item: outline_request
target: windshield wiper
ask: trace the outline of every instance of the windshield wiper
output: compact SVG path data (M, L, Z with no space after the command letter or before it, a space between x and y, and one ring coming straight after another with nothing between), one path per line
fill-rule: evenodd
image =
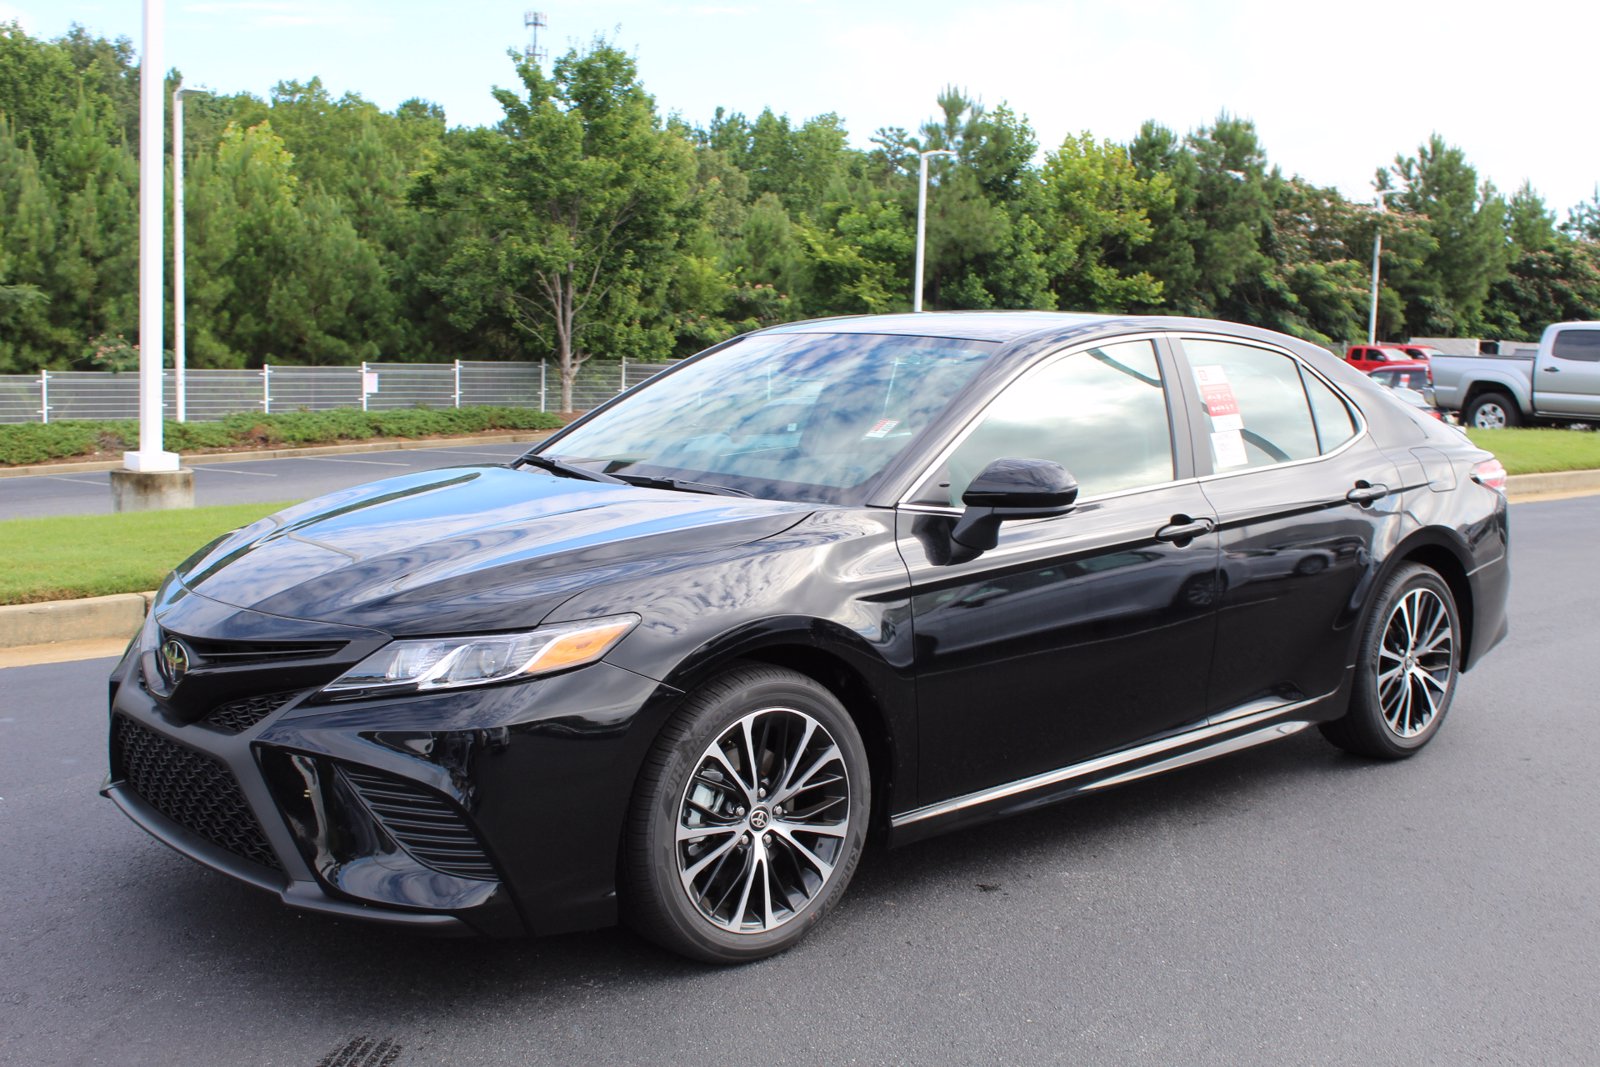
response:
M687 492L729 496L750 497L751 494L743 490L707 482L656 476L626 475L606 477L638 487L656 488Z
M609 474L565 461L559 458L540 454L525 454L514 461L513 466L526 464L558 476L614 484L629 484L622 479Z

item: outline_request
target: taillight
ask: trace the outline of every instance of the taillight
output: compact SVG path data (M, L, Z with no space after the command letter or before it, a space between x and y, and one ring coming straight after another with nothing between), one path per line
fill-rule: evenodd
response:
M1474 481L1484 486L1500 492L1505 492L1507 483L1507 473L1499 459L1491 458L1474 465L1471 476Z

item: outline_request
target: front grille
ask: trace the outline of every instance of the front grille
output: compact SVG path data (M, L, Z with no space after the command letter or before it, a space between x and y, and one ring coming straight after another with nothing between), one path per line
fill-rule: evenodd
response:
M184 642L205 666L239 666L253 664L270 664L282 661L326 658L346 647L343 641L292 642L216 640L173 634ZM163 638L169 633L163 629Z
M240 857L275 870L282 868L232 774L217 760L166 738L123 715L114 716L112 744L114 767L129 787L155 810L187 830Z
M425 865L443 873L466 879L496 880L494 868L464 818L442 797L409 781L369 769L340 766L340 773L362 799L374 816L407 852Z
M296 691L241 699L218 706L206 715L202 721L206 724L229 733L239 733L254 726L297 696Z

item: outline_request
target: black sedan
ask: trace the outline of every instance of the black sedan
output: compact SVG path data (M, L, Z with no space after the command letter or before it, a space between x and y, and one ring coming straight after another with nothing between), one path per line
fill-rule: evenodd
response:
M111 681L109 797L151 834L194 859L313 911L443 931L550 933L625 921L661 944L709 962L756 959L791 946L840 898L871 834L896 843L1070 797L1286 736L1315 723L1333 743L1378 759L1411 756L1439 731L1459 678L1506 634L1508 526L1502 466L1455 431L1413 411L1324 351L1285 336L1216 321L1029 313L933 313L804 322L748 335L705 352L588 415L513 463L409 474L297 505L205 546L173 572Z

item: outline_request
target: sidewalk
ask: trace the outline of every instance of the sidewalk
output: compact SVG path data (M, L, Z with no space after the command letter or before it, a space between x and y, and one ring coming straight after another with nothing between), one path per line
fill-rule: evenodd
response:
M118 655L142 623L153 591L23 605L0 606L0 668ZM1600 493L1600 470L1511 476L1508 480L1508 497L1513 504L1557 500ZM502 435L493 440L516 440Z

